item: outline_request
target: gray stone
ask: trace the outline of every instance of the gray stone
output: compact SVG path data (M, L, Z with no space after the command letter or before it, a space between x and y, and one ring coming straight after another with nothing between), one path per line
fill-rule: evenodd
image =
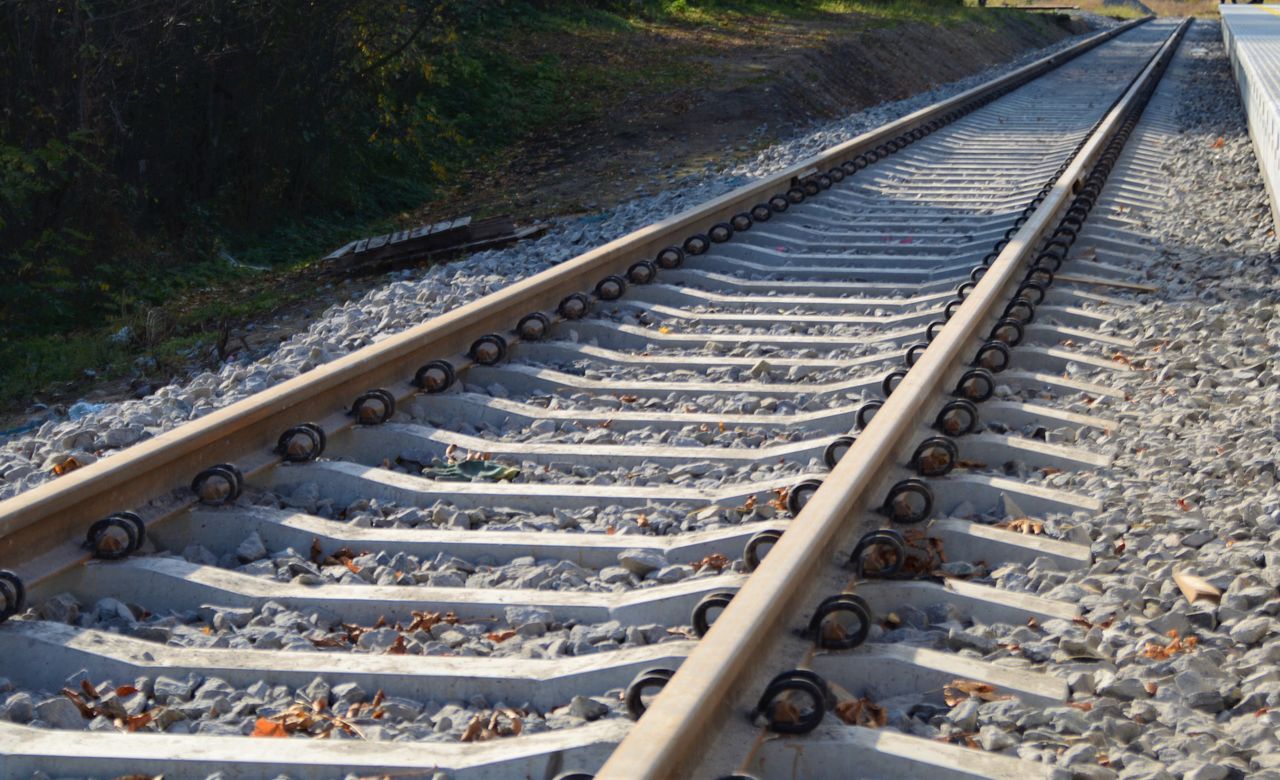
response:
M163 675L156 678L154 685L154 694L157 699L165 701L170 697L175 697L181 700L190 700L196 686L196 681L190 678L182 681Z
M543 632L555 623L553 615L548 609L529 606L511 606L505 608L505 615L507 623L518 630L523 627L534 626L540 626Z
M976 730L979 710L982 703L979 699L971 697L959 702L948 712L947 717L956 727L966 732L972 732Z
M243 563L248 563L256 561L266 557L268 553L266 546L261 537L257 532L253 532L236 548L236 557Z
M1123 700L1145 699L1149 697L1143 682L1133 677L1117 677L1107 681L1100 685L1097 690L1099 695L1112 697Z
M665 557L650 551L638 549L630 549L618 554L619 564L628 571L638 576L643 577L652 571L658 570L668 565Z
M1271 631L1271 618L1263 616L1242 619L1230 629L1230 635L1233 641L1244 644L1255 644Z
M609 706L595 699L580 695L573 697L569 706L569 712L576 717L591 721L597 720L608 714L610 710Z
M77 707L66 696L58 696L41 702L35 706L35 717L56 728L71 729L83 729L87 722Z
M25 692L18 692L10 696L5 703L8 719L14 723L25 724L35 717L35 704L31 695Z
M62 593L48 599L39 606L38 613L41 619L62 623L73 623L79 616L80 612L78 600L72 595L67 593Z

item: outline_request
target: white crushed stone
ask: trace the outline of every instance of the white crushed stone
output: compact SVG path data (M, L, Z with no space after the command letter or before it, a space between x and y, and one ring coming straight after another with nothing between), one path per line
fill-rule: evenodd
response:
M1280 279L1273 223L1216 22L1196 23L1152 104L1172 114L1177 131L1160 151L1170 196L1142 227L1158 239L1150 251L1125 258L1136 280L1158 285L1160 292L1131 297L1132 305L1099 310L1115 315L1114 334L1139 340L1134 373L1115 373L1103 381L1127 393L1104 413L1119 420L1119 430L1107 440L1117 458L1108 470L1058 474L1047 483L1103 499L1106 507L1097 517L1077 516L1070 537L1090 543L1095 563L1079 571L1057 571L1051 564L1006 565L984 575L997 585L1081 605L1083 620L1027 625L976 625L959 614L900 612L902 627L872 638L943 647L1006 664L1048 671L1070 682L1069 705L1038 710L1013 700L963 701L951 709L921 704L918 697L886 702L891 725L917 735L959 743L971 738L983 749L1051 764L1054 780L1280 778L1280 543L1280 391L1275 364L1280 351ZM1203 577L1223 592L1219 602L1187 603L1172 575L1183 571Z

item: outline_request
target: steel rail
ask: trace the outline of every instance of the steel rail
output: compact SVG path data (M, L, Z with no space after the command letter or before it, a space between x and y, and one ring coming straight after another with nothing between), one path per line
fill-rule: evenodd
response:
M693 776L706 757L710 738L729 720L749 710L746 698L760 693L751 683L770 655L768 637L785 634L804 603L811 601L818 577L833 550L867 528L852 528L849 519L868 509L887 470L907 460L917 425L940 405L944 388L953 385L979 337L995 323L1002 303L1009 298L1023 264L1060 217L1142 92L1158 81L1190 22L1184 19L1097 128L1034 214L993 262L989 270L888 399L764 559L598 773L597 780L659 780Z
M632 233L487 296L188 423L0 503L0 567L15 571L31 587L87 559L78 538L89 523L115 512L147 506L144 519L151 524L171 517L195 503L191 493L176 489L208 465L234 461L248 476L269 469L280 461L272 451L277 435L289 425L311 420L330 433L352 426L352 420L340 411L360 393L374 387L386 387L401 400L418 392L405 378L428 360L461 355L480 334L509 332L518 317L530 311L551 310L564 297L607 275L622 272L635 260L648 259L663 248L786 189L793 180L836 166L972 101L1027 82L1148 20L1142 18L1105 31L1048 57L838 145L772 175Z

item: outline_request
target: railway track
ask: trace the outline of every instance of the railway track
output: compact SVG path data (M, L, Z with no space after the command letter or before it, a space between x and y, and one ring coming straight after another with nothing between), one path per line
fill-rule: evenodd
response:
M1114 352L1133 348L1091 310L1131 284L1120 267L1070 255L1115 161L1186 27L1163 21L1127 25L614 243L0 505L1 624L0 774L315 777L387 774L398 777L850 777L961 777L1030 777L1046 768L1001 752L1000 740L928 725L953 707L1008 700L1047 712L1067 700L1067 683L996 640L991 625L1020 626L1029 647L1042 623L1076 618L1078 605L1027 595L1009 584L1090 564L1090 548L1072 536L1073 518L1102 508L1063 477L1105 466L1115 424L1106 417Z

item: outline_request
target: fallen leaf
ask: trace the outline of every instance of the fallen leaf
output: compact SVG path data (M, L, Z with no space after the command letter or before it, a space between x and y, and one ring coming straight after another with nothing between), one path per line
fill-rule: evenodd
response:
M439 613L415 611L411 613L414 619L405 630L409 632L424 631L429 632L432 628L443 620L443 616Z
M251 734L252 737L265 737L274 738L287 737L288 735L283 724L270 719L259 717L256 722L254 730Z
M130 732L135 732L145 727L151 723L153 719L152 713L148 711L127 718L127 730Z
M515 636L517 632L509 629L507 630L497 631L486 634L486 638L493 642L500 643L505 641Z
M115 694L119 697L126 697L137 693L138 689L134 686L130 685L123 685L115 688Z
M713 553L706 556L699 561L694 563L693 567L695 571L701 571L702 568L710 568L720 572L729 565L729 561L726 556L720 553Z
M798 723L801 719L801 714L797 707L784 699L776 700L772 705L770 714L772 722L791 723Z
M1044 522L1023 517L997 523L994 527L1030 535L1039 535L1043 533Z
M1167 645L1151 642L1145 644L1141 651L1142 656L1156 660L1166 660L1176 654L1192 652L1198 645L1198 637L1193 635L1183 638L1179 636L1177 630L1171 630L1166 634L1171 640ZM1155 692L1154 683L1147 683L1148 691L1152 696Z
M310 638L309 640L316 648L338 648L347 646L347 642L335 637L327 636L317 638Z
M96 688L87 680L81 680L80 685L86 696L91 699L96 699L100 698Z
M1194 507L1184 498L1180 498L1175 502L1179 509L1185 512L1189 511Z
M1225 139L1223 136L1219 136L1216 140L1211 146L1211 148L1216 149L1223 148L1225 144Z
M492 734L486 734L485 724L482 715L475 715L468 723L459 740L463 742L482 741L489 738Z
M836 715L847 724L871 728L882 728L888 724L888 718L887 711L867 698L858 698L860 699L841 701L835 706Z
M948 705L953 707L957 704L970 698L977 698L987 702L1009 699L1010 695L997 693L994 685L971 680L955 679L943 687L943 698Z
M71 472L81 467L81 465L75 457L69 457L60 463L54 465L52 471L55 477L59 477Z
M1086 702L1068 702L1067 706L1083 711L1088 712L1092 710L1093 706L1092 702Z
M69 688L63 688L60 692L74 704L84 718L89 719L95 717L98 713L96 708L88 704L73 690Z
M385 654L392 655L403 655L407 653L407 648L405 638L401 633L396 639L390 647L385 652Z

